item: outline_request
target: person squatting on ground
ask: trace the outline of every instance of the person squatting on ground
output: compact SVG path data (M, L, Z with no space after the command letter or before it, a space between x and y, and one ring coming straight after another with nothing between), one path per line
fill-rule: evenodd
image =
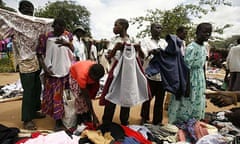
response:
M145 69L146 67L154 54L155 53L156 53L158 49L160 49L164 50L167 45L167 43L165 40L165 39L160 38L162 29L162 27L160 24L156 23L152 23L151 26L151 37L146 38L141 41L141 48L143 51L145 56L144 67ZM162 123L163 105L165 92L162 84L160 72L159 73L155 75L150 77L146 76L148 81L152 97L156 96L155 97L155 100L153 114L153 118L152 123L156 125ZM145 123L149 120L150 104L151 100L147 100L149 101L145 101L142 105L141 111L141 115L142 119L141 120L141 124Z
M99 79L103 77L105 72L104 67L100 64L96 64L94 61L88 60L84 61L80 61L73 64L70 69L70 75L71 73L70 80L70 87L76 98L75 101L75 107L77 115L77 124L79 124L87 122L93 122L94 126L96 126L100 123L94 111L91 99L95 98L99 88L100 84L99 83Z
M196 40L189 44L185 50L185 53L184 60L190 70L190 93L189 97L183 97L182 96L180 100L177 100L173 94L171 97L168 112L169 123L175 123L187 121L192 118L194 118L198 120L203 119L205 114L205 103L206 101L204 92L205 92L206 87L203 66L205 65L206 57L206 49L204 46L204 42L208 40L211 35L212 31L212 25L209 23L202 23L197 26L196 33Z
M116 104L118 104L121 106L120 113L120 120L122 125L129 125L128 119L129 119L130 108L134 102L134 104L142 102L148 99L147 82L142 70L140 70L141 65L139 60L136 59L137 55L144 56L142 52L139 45L134 43L133 39L131 39L127 33L127 30L129 26L128 20L119 18L115 21L113 31L117 36L113 37L111 40L108 48L109 52L108 58L111 63L111 69L108 75L108 77L102 93L100 101L100 105L105 105L104 112L102 117L102 121L104 124L113 122L112 121L115 110ZM122 60L129 54L131 58L127 60ZM129 72L125 73L127 68ZM140 93L139 88L143 91ZM124 102L120 101L122 100L127 100ZM131 80L131 83L126 81ZM136 76L140 76L137 79ZM127 97L125 99L122 97ZM125 104L129 102L130 104ZM133 96L137 96L136 98ZM137 54L136 53L137 50Z
M63 89L69 89L69 70L73 60L73 53L74 49L71 42L72 40L72 34L65 30L66 24L64 20L60 18L55 18L52 27L53 27L53 31L43 34L39 38L39 45L37 49L37 53L42 67L44 71L44 88L42 98L42 112L51 116L56 120L55 130L59 130L64 128L61 120L64 114L63 95Z

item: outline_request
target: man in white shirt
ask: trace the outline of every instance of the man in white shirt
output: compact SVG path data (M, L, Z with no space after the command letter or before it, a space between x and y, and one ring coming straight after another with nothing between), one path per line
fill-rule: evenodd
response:
M151 59L156 52L160 49L164 50L167 45L167 43L165 40L165 39L160 38L162 29L162 27L160 24L156 23L152 23L151 26L151 37L143 39L141 42L141 48L144 53L145 57L145 59L143 67L146 68L146 67ZM155 95L155 101L153 113L153 119L152 123L156 125L162 123L162 118L163 106L165 91L163 90L163 86L160 73L150 77L147 76L152 96L153 98ZM146 123L149 119L150 104L150 100L145 102L142 105L141 113L142 121L141 119L141 124Z
M226 61L227 70L230 72L230 78L229 83L228 90L233 91L239 91L240 89L240 39L238 39L237 42L238 45L231 48L228 54Z
M84 42L82 37L84 36L86 32L84 28L81 26L77 26L79 27L76 27L73 33L73 39L72 44L73 42L74 52L75 60L78 61L82 61L87 59L87 48Z

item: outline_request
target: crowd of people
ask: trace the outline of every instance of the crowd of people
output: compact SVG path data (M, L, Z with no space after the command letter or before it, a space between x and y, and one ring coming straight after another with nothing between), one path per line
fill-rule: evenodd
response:
M70 89L75 97L75 107L77 118L75 126L85 122L92 122L96 128L100 123L91 100L95 98L99 88L99 81L104 75L108 74L99 102L100 105L104 105L104 112L102 118L102 124L112 124L116 105L121 106L120 115L120 120L122 125L129 125L130 108L138 104L142 104L141 111L141 124L150 123L161 126L163 118L163 108L166 91L171 93L168 110L168 122L171 124L177 124L192 119L201 120L205 117L206 99L205 95L206 87L206 83L204 67L206 62L207 55L206 48L204 44L210 37L213 29L211 23L201 23L196 26L195 38L191 43L186 45L184 40L187 34L187 29L182 26L177 29L175 34L170 34L165 37L161 37L162 25L156 22L150 24L150 30L151 36L138 40L130 36L127 32L129 25L128 19L119 18L114 22L113 33L116 35L111 39L107 48L108 52L106 58L110 66L110 70L106 73L103 64L99 63L96 46L92 43L86 46L84 39L86 32L82 26L77 26L73 32L67 31L65 21L60 18L55 18L51 25L53 30L37 36L37 40L33 42L38 46L30 51L25 51L25 47L17 47L20 43L13 41L15 56L20 75L20 79L24 90L22 104L22 113L23 129L36 130L37 127L32 119L43 118L48 115L56 121L54 130L57 131L65 129L62 119L65 117L64 108L64 101L63 96L65 91ZM227 69L230 73L229 91L240 91L240 79L239 75L240 69L240 53L239 44L231 49L227 58ZM238 95L232 97L219 95L220 96L210 97L212 103L220 107L237 103L240 99ZM19 11L24 15L32 16L34 8L32 4L28 1L21 1L19 5ZM227 116L233 120L239 127L239 109ZM154 96L155 100L152 120L150 120L150 103Z

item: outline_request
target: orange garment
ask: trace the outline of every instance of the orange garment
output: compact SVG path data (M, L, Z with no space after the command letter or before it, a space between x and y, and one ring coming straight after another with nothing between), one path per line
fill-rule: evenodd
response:
M76 82L79 84L80 88L86 88L87 86L87 84L92 84L96 83L95 81L91 79L88 73L90 68L94 63L95 65L95 62L93 61L88 60L86 61L79 61L73 64L70 68L70 73L72 77L73 78L78 81Z

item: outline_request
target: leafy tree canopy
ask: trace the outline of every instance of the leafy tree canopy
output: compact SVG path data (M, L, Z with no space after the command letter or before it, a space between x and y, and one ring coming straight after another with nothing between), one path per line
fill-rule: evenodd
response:
M209 41L209 44L213 47L211 48L220 49L228 49L235 45L237 45L237 42L236 42L238 38L239 40L240 36L240 35L234 35L230 37L225 39L217 37L216 36L216 40L212 41Z
M138 29L142 29L137 35L137 37L144 37L148 35L150 35L150 23L154 22L161 23L161 24L163 28L162 34L163 38L166 34L174 34L179 26L185 26L188 30L188 36L187 41L188 41L193 38L194 38L195 29L196 25L192 22L193 18L200 18L204 15L211 11L215 11L217 6L221 4L231 6L231 3L225 0L199 0L199 4L198 5L192 4L187 4L185 5L181 4L170 10L162 10L158 9L152 10L148 10L146 15L144 16L136 17L131 19L130 21L132 24L136 24ZM223 33L223 29L230 27L231 25L230 26L229 24L222 27L218 27L215 32L222 33ZM147 25L145 29L142 27L146 25L147 23Z
M79 25L83 26L90 36L90 13L85 6L77 5L75 2L71 1L59 1L51 3L49 2L48 2L45 7L41 8L36 11L35 16L49 18L55 18L60 17L66 21L67 27L70 31L73 31L75 27Z
M11 11L16 12L16 10L12 8L6 6L6 4L1 0L0 1L0 7L1 9L5 9Z

